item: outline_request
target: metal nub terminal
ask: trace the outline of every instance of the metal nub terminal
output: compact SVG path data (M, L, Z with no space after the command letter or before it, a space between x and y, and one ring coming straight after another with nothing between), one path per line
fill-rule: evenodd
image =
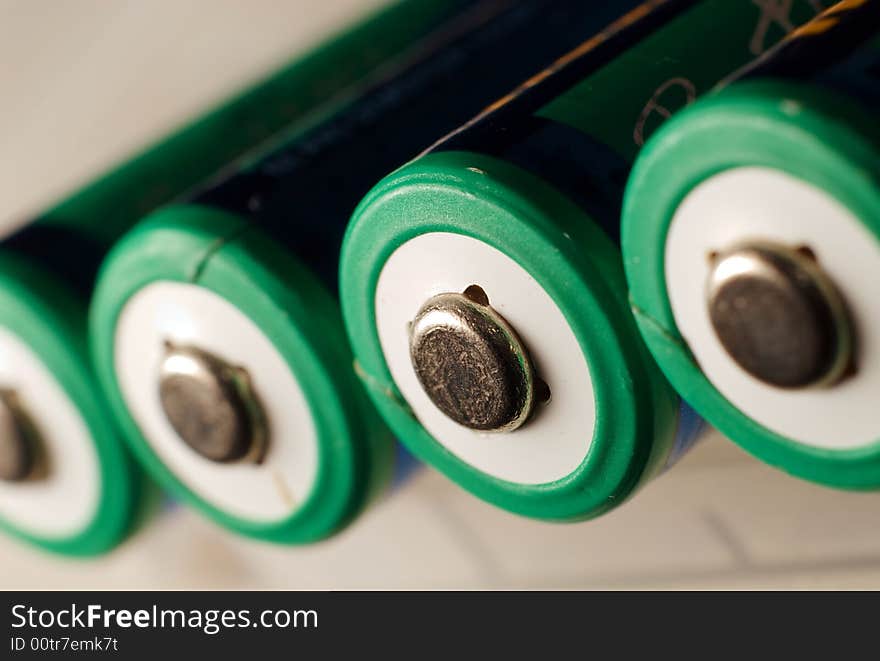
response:
M710 321L719 340L726 351L741 368L760 381L779 388L794 389L831 385L838 381L853 364L853 331L845 301L829 277L821 268L812 252L806 247L795 248L767 242L750 242L710 255L712 266L707 286L707 301Z
M176 346L166 341L166 351L159 370L159 398L167 419L179 437L191 448L204 458L219 463L226 463L244 460L259 463L265 455L268 437L268 431L264 413L247 373L243 368L232 366L212 354L191 346Z
M36 429L23 407L15 391L0 388L0 480L7 482L21 482L39 476L41 443Z
M525 348L514 330L498 312L491 308L487 297L481 288L472 285L463 294L447 293L434 296L423 305L412 322L410 332L410 352L412 364L423 389L437 408L454 421L473 430L504 432L515 430L527 420L535 404L534 371Z

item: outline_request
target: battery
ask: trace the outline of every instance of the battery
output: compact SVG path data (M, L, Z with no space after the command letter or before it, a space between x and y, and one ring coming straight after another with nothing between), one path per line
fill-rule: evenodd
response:
M415 455L479 497L515 513L548 520L580 520L596 516L620 504L643 483L674 463L700 436L702 421L679 400L653 363L630 314L618 238L623 189L632 157L661 121L786 33L770 33L756 4L709 1L697 2L648 2L624 9L569 53L436 144L421 157L382 180L361 202L349 226L342 252L341 287L344 316L363 380L384 418ZM790 17L794 24L810 19L816 12L804 3Z
M671 383L707 420L753 455L796 476L839 488L872 489L880 488L880 425L875 406L880 379L880 315L876 304L880 271L880 78L880 2L840 2L749 66L724 81L717 90L674 118L651 139L638 160L627 186L623 217L623 248L633 307L642 334Z
M394 441L364 393L344 329L338 298L338 259L344 231L354 208L379 178L404 163L524 79L556 59L619 14L619 2L591 3L532 1L478 3L436 32L360 93L242 160L237 168L196 191L188 199L153 214L121 241L104 265L92 308L91 338L98 374L131 447L160 483L216 521L236 532L280 543L303 543L325 537L342 528L393 480ZM244 373L249 387L243 392L215 378L190 380L163 397L155 397L166 376L158 367L183 355L202 361L199 374ZM193 418L213 418L218 413L226 421L215 436L215 425L192 425ZM206 399L223 406L189 406L205 390L223 395ZM255 417L243 414L248 408L262 411Z
M87 307L97 269L110 244L145 213L183 193L283 127L303 117L316 105L330 102L349 88L464 5L449 0L398 4L380 12L317 50L296 60L248 90L90 184L8 236L0 247L0 528L14 536L60 554L87 555L108 551L129 535L157 501L156 492L127 453L98 386L88 356Z

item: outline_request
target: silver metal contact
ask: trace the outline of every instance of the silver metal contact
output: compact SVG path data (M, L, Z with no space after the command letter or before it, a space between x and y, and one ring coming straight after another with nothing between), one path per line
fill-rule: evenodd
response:
M806 247L792 247L766 242L748 242L711 255L712 266L707 286L707 302L710 320L718 339L726 351L741 368L760 381L779 388L796 389L835 384L853 364L853 331L845 301L829 277L821 268L812 252Z
M247 373L243 368L232 366L216 356L195 347L166 344L166 351L160 367L158 388L161 405L167 419L179 437L198 454L211 461L225 463L245 460L259 463L265 454L268 440L268 427L264 412Z
M437 408L454 421L474 430L497 432L513 431L525 423L532 412L535 402L549 399L548 387L537 378L525 347L514 330L500 314L491 307L484 291L479 286L471 286L463 293L445 293L432 297L421 307L410 327L410 355L412 364L422 388Z
M41 443L36 429L14 390L0 389L0 480L7 482L21 482L38 477L41 473Z

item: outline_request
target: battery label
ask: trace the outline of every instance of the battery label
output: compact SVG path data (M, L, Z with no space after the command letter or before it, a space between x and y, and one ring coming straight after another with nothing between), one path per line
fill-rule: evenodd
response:
M378 83L331 118L300 134L287 137L239 171L196 193L189 202L216 207L238 214L282 244L320 276L332 292L337 292L337 257L346 225L357 204L380 178L418 155L430 142L468 120L496 98L582 42L584 35L595 33L640 2L634 0L594 2L521 0L499 11L497 3L482 3L464 24L448 30L420 52L416 60L390 78Z
M697 412L682 400L679 407L676 434L671 448L664 464L660 472L664 472L672 467L700 441L705 437L704 432L708 430L708 425Z
M36 223L14 234L3 242L4 249L26 257L51 269L52 273L75 293L86 299L90 295L102 260L106 252L106 245L91 234L80 232L69 226Z
M814 76L813 82L845 93L863 102L866 106L874 108L880 107L880 38L876 38L871 42L840 62L836 63Z
M519 128L519 138L509 144L510 133L499 126L496 134L488 141L482 141L482 152L514 164L536 175L578 204L605 232L619 247L620 237L620 219L623 191L629 167L626 161L611 148L585 133L566 124L535 116L529 116L524 119L527 125Z
M506 160L538 176L572 199L619 245L621 203L630 164L648 133L673 111L695 100L698 94L766 48L822 9L818 4L789 6L784 13L774 12L777 31L769 30L768 6L707 0L700 2L645 2L625 15L425 151L475 151ZM718 38L718 25L724 25L723 36Z
M539 110L540 114L588 131L631 161L654 131L670 116L710 90L722 77L765 52L798 27L808 22L834 1L830 0L769 0L759 1L703 0L676 20L658 30L609 64L596 71Z
M643 3L579 46L432 146L428 151L469 150L497 155L520 140L531 140L535 116L569 126L608 146L626 163L631 163L646 139L672 113L690 103L732 71L755 59L755 54L769 49L789 32L813 18L824 8L824 3L790 0L783 11L770 13L766 3L732 2L725 0L703 0L699 2L658 1ZM540 175L539 167L526 168Z
M877 0L840 1L807 25L796 31L764 55L734 73L719 83L718 87L722 88L740 80L758 78L792 79L823 86L861 101L871 108L880 105L880 5Z
M390 486L390 490L393 491L397 489L407 482L419 469L423 465L400 443L396 443L395 448L393 472Z

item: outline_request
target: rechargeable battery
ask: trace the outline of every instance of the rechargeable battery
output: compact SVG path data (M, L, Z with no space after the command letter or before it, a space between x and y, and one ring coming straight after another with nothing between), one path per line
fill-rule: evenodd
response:
M659 122L816 12L807 2L797 6L775 33L765 25L763 10L752 2L646 2L619 14L575 49L378 184L359 205L346 234L341 260L341 293L344 316L363 382L386 421L413 453L474 494L512 512L548 520L582 520L614 508L651 477L673 464L699 437L702 421L680 401L653 363L630 314L618 238L623 189L632 158Z
M122 541L153 508L157 493L129 456L110 415L88 359L87 306L97 269L110 244L148 211L176 197L274 133L307 114L312 108L335 98L460 8L462 1L403 2L379 12L322 47L290 63L265 80L80 190L30 223L15 229L0 246L0 529L49 550L76 556L104 552Z
M525 0L516 2L479 2L431 36L360 93L246 158L238 166L187 198L150 216L115 247L102 269L91 312L91 337L97 372L128 441L159 482L217 522L236 532L280 543L304 543L330 535L345 525L393 480L395 443L362 389L344 329L338 299L338 257L344 231L356 205L380 177L404 163L518 83L550 63L616 16L620 2L593 3Z
M872 489L880 488L880 417L875 410L880 376L880 116L880 2L868 0L838 3L660 129L643 151L628 182L623 217L623 248L634 313L647 344L675 389L713 425L756 457L796 476L841 488Z

